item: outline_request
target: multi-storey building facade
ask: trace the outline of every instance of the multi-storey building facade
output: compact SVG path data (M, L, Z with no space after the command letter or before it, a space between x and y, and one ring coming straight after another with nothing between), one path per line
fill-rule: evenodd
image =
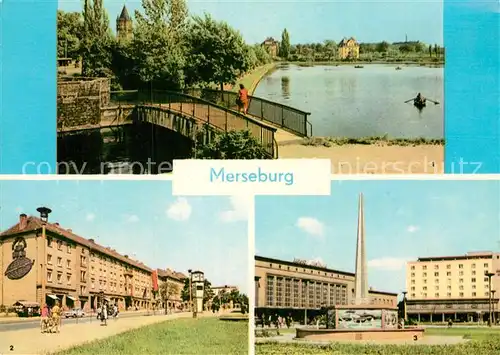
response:
M64 308L80 308L87 310L97 307L100 298L104 297L107 301L118 305L120 309L131 308L146 308L151 306L153 301L152 274L153 270L142 263L127 256L119 254L113 249L99 245L94 240L81 237L55 223L45 223L39 218L21 214L17 224L0 234L0 265L2 269L2 277L0 277L0 305L12 305L20 301L52 305L58 300Z
M337 305L351 305L354 299L355 283L355 274L353 273L330 269L325 267L256 256L255 261L255 308L261 311L280 310L294 312L298 310L317 311L324 307L331 307ZM371 304L397 305L397 294L377 291L370 289L369 296Z
M272 58L276 58L278 56L279 52L279 42L275 40L271 37L268 37L261 45L269 54Z
M358 59L359 57L359 49L360 47L358 43L355 39L356 38L350 37L352 38L346 39L347 38L342 39L338 46L338 53L339 59L343 60L346 59Z
M408 316L423 321L438 321L452 319L467 321L475 321L487 319L490 307L490 276L491 278L491 297L492 311L498 313L500 287L500 253L488 252L475 252L460 256L424 257L408 263L406 272L407 302L406 309ZM494 275L487 276L489 273Z
M159 269L157 271L158 276L158 280L159 290L163 287L167 287L169 296L169 299L166 301L161 299L161 296L159 297L158 302L160 308L164 308L173 311L181 311L188 308L188 302L183 302L181 296L184 286L187 276L182 273L174 271L170 269L163 270ZM163 286L164 284L168 284L168 286Z

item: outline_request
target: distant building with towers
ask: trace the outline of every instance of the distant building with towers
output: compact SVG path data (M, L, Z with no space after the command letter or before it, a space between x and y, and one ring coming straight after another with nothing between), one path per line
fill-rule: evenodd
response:
M133 24L132 19L127 10L126 6L124 5L120 14L117 18L116 23L116 27L117 39L120 41L128 41L132 39L133 35Z

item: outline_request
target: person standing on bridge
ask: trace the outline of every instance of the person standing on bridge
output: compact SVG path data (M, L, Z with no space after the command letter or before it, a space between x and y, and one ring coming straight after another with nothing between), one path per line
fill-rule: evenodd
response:
M247 113L249 101L248 103L248 90L244 87L243 83L239 85L240 88L238 92L238 97L237 101L238 109L241 114L242 110L245 115L247 114Z

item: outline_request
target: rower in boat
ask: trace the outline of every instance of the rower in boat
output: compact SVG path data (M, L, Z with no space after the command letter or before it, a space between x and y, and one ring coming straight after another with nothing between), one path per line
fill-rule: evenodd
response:
M414 105L417 107L421 108L426 106L426 98L421 95L419 92L414 100Z

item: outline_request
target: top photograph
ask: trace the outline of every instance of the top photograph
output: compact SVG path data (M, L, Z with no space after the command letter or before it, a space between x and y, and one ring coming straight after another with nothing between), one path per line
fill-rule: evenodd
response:
M57 20L57 166L59 174L164 174L172 172L174 159L276 159L325 158L331 160L332 174L432 174L444 172L444 79L443 2L256 2L198 2L182 0L149 0L137 1L85 0L59 2Z

